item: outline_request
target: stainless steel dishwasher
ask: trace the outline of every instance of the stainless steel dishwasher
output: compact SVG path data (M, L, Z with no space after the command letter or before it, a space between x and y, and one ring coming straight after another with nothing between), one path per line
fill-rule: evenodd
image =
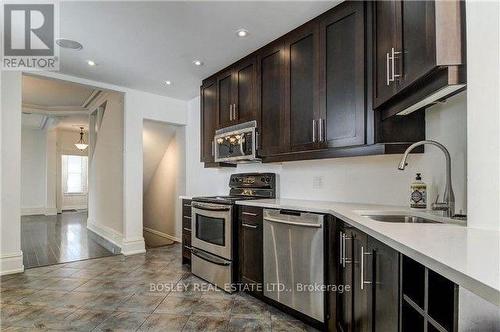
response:
M319 286L324 286L324 214L302 213L293 211L264 209L264 228L263 232L264 240L264 295L269 298L281 303L319 321L324 323L324 293Z

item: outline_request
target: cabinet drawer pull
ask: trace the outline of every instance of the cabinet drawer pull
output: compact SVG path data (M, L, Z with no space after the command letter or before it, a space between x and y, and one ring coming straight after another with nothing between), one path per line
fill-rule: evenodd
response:
M248 228L254 229L258 228L258 225L253 225L245 223L242 223L242 226Z
M191 217L189 216L182 216L186 219L191 219Z
M191 229L186 227L184 227L183 230L187 231L191 231Z
M191 205L192 204L184 204L184 207L189 207L190 209Z
M367 252L364 251L364 247L362 245L361 247L361 254L360 261L361 259L360 266L360 270L361 268L360 275L360 284L361 290L363 290L365 284L371 284L371 281L365 281L364 278L364 256L367 255L371 255L371 253Z
M254 217L258 215L256 213L246 212L242 212L242 215L253 216Z
M190 251L192 250L192 247L190 246L184 245L184 248Z
M229 106L229 110L230 114L229 112L230 117L230 121L234 120L233 119L233 104L230 104Z

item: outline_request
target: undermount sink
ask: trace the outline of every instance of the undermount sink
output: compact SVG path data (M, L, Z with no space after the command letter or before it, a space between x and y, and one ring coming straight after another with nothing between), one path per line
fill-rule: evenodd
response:
M362 216L367 217L376 221L384 222L399 223L438 223L440 222L421 217L409 215L364 215Z

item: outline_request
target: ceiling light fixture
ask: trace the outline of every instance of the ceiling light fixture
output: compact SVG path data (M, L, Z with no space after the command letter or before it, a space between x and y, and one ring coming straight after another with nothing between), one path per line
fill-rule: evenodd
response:
M96 66L96 63L94 61L90 60L88 60L87 63L89 66Z
M83 138L84 134L83 129L84 131L84 127L80 127L80 138L75 144L75 145L80 151L84 151L88 146L88 145L84 140Z
M197 66L202 66L203 64L203 62L199 60L195 60L194 59L193 64Z
M171 81L167 80L166 82L165 80L166 85L171 85Z
M249 33L248 30L241 28L243 29L238 29L236 32L236 33L239 38L243 38L247 37Z
M82 44L76 41L70 39L58 38L60 39L56 39L56 44L62 48L77 50L81 50L83 48Z

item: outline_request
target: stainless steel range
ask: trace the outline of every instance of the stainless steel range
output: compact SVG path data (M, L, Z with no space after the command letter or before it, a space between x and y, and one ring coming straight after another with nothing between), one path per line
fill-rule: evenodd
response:
M191 265L193 274L208 281L229 292L234 281L236 271L234 263L236 257L237 239L237 223L235 207L234 203L239 200L270 198L276 198L276 175L272 173L244 173L231 175L229 183L230 191L228 196L196 197L192 199L192 237L191 241L192 249L191 255L192 261Z

